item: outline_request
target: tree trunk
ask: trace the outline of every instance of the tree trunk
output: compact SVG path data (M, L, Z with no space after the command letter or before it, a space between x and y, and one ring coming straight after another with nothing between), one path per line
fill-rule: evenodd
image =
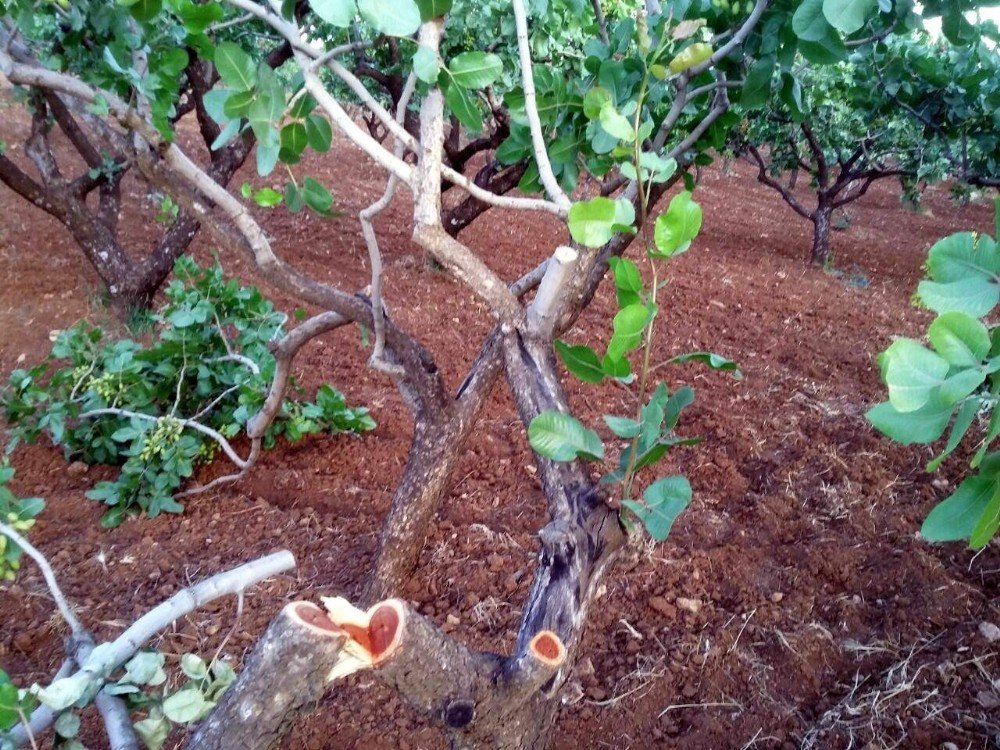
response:
M395 491L391 507L384 521L375 563L362 598L364 604L370 604L401 593L416 567L431 523L447 488L448 481L475 420L456 416L449 420L417 420L403 476Z
M285 732L288 721L296 715L296 710L316 703L322 698L328 677L340 659L340 653L346 634L334 625L319 607L305 602L292 602L274 619L246 661L238 683L241 689L232 686L223 696L215 710L201 724L187 747L202 750L263 750L275 746Z
M822 199L812 217L814 227L813 242L810 260L814 265L826 266L830 259L830 237L832 206Z

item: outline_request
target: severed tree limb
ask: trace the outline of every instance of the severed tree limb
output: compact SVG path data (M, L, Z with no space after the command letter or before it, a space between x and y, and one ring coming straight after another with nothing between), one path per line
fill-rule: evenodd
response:
M181 617L215 599L228 594L240 593L247 587L295 567L295 559L289 551L281 551L213 576L197 584L181 590L142 616L113 641L103 646L100 652L85 651L79 671L62 679L84 678L89 681L92 696L100 690L108 676L130 659L142 646L159 632ZM49 708L43 705L35 710L29 718L28 727L22 724L9 731L6 737L17 748L28 744L30 736L36 736L52 725L56 717ZM92 640L85 648L92 648ZM99 659L91 655L98 652Z
M557 635L547 630L535 634L526 653L511 657L470 650L399 599L385 599L364 612L340 597L324 599L326 612L310 602L293 602L285 607L256 646L238 680L227 692L217 708L189 742L187 750L264 750L273 746L296 707L318 700L327 684L359 670L367 670L451 734L454 747L482 747L484 738L502 736L501 727L508 729L512 740L492 747L515 747L530 699L565 661L566 650Z
M284 733L287 721L294 717L296 709L316 704L322 697L328 677L339 661L341 648L348 635L333 624L324 611L312 603L298 601L287 604L271 623L246 661L237 682L224 693L216 709L204 720L188 743L188 747L209 750L228 748L251 750L273 747Z

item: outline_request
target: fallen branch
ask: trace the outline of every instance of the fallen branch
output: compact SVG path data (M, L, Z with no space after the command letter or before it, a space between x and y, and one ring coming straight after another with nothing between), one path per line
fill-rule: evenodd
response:
M291 552L281 551L213 576L193 586L183 589L141 617L113 641L91 651L86 658L81 654L80 670L61 679L78 680L82 678L88 681L90 694L96 695L110 674L123 665L148 641L159 632L183 616L222 596L241 592L246 588L265 579L294 568L295 560ZM26 724L22 724L10 730L6 738L17 748L28 744L31 736L36 736L52 725L56 717L51 709L43 705L34 711Z

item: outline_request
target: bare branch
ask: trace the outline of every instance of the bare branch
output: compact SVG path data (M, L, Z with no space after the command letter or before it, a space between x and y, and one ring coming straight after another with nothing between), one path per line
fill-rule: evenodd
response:
M393 373L399 374L400 370L399 366L388 363L384 360L385 341L385 314L381 290L382 284L382 258L373 224L374 217L388 206L395 192L398 180L395 175L390 175L384 193L378 200L359 212L359 219L368 250L371 267L371 292L373 327L375 335L375 341L369 362L372 367ZM408 105L416 86L416 74L410 73L397 106L395 122L402 126ZM397 139L393 153L400 158L405 147L403 142Z
M536 96L528 36L527 21L523 0L512 0L521 69L521 77L525 103L525 110L531 133L534 154L539 173L539 177L550 199L559 206L568 210L571 203L555 177L547 153L537 107Z
M165 601L148 612L131 625L117 638L100 651L101 660L87 659L76 673L68 676L83 678L99 688L110 675L132 657L144 644L169 625L185 615L220 597L244 591L247 587L295 567L295 557L288 551L281 551L213 576L195 585L182 589ZM29 720L30 731L37 735L51 726L55 719L53 712L44 705L34 711ZM23 724L11 729L7 737L15 747L21 747L29 742L28 731Z
M75 614L61 590L50 565L44 555L15 530L6 524L0 522L0 533L6 536L23 550L38 566L60 613L69 626L74 637L80 637L86 634L86 630Z
M779 192L784 200L800 215L808 219L812 219L812 212L808 211L798 200L791 191L768 174L768 170L767 165L759 151L754 145L748 144L746 151L753 159L756 163L758 167L758 172L757 177L758 181Z

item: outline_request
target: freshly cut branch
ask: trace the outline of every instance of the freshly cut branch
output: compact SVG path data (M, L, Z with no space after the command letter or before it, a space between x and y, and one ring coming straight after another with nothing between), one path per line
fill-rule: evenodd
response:
M145 614L130 626L117 638L100 649L89 652L89 657L81 657L80 670L62 679L84 679L90 683L90 690L96 693L104 683L108 676L130 659L142 646L159 632L183 616L222 596L239 593L254 584L295 567L295 557L288 551L280 551L228 571L217 574L193 586L183 589ZM55 719L53 712L44 705L36 709L29 718L30 734L23 724L10 731L7 736L16 748L29 744L31 737L50 727Z

